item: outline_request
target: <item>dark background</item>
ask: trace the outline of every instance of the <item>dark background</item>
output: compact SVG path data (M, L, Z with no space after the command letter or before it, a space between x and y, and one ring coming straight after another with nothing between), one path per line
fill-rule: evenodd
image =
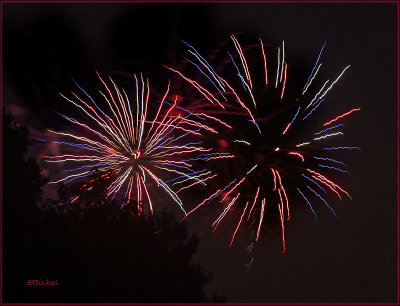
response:
M153 83L165 84L169 75L161 64L178 65L177 39L182 38L195 45L202 55L218 47L233 33L243 33L257 40L259 36L269 45L276 46L285 40L288 62L311 69L322 44L327 41L320 78L333 79L346 65L351 64L351 68L329 96L332 115L359 105L362 109L345 127L346 140L362 148L363 152L351 153L350 163L351 177L344 178L343 183L352 194L353 201L333 202L339 218L325 217L317 225L312 218L298 216L287 225L287 251L283 256L279 248L280 239L261 239L251 254L246 252L247 240L238 234L238 241L233 248L228 248L230 232L219 231L211 234L210 219L204 211L191 219L190 230L199 235L200 243L195 259L213 274L213 279L207 289L223 295L231 302L395 302L397 293L397 235L396 120L397 108L396 95L397 41L396 4L361 3L345 4L320 3L278 4L267 3L157 4L122 3L118 4L50 4L4 3L3 8L3 105L12 112L20 123L26 122L33 136L42 138L46 127L58 124L48 109L60 106L59 92L67 92L72 88L71 76L86 88L95 88L95 69L106 75L116 71L145 72ZM250 269L245 266L253 259ZM40 154L39 148L32 155Z

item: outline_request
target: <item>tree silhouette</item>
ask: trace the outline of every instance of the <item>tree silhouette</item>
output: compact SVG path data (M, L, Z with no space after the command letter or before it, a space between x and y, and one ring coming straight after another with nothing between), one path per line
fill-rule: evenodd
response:
M206 295L203 289L210 277L201 266L193 262L193 255L196 251L198 240L195 236L189 236L185 222L179 224L172 213L165 211L151 217L142 216L138 219L132 205L121 210L119 206L113 203L82 210L78 202L63 209L53 201L48 199L40 210L36 204L42 197L41 189L45 181L35 160L25 158L28 146L32 143L27 128L16 124L11 115L3 112L3 268L3 302L171 302L198 302L223 301L220 297ZM51 281L57 280L57 286L28 286L28 280ZM76 185L71 187L60 186L59 191L61 198L72 192Z

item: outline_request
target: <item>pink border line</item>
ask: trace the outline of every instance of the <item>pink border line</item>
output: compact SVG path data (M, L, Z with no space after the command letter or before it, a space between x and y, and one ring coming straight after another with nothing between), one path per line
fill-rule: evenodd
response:
M398 1L392 0L384 0L380 1L374 0L348 0L350 1L342 0L310 0L306 1L296 0L246 0L248 1L240 0L189 0L191 1L183 0L170 0L172 1L164 0L114 0L116 1L110 0L2 0L3 3L65 3L278 3L295 3L299 4L306 3L368 3L398 3Z
M341 0L332 0L322 1L314 0L303 1L283 0L279 1L257 0L242 1L238 0L228 1L210 1L206 0L200 1L193 1L177 0L173 1L151 0L146 1L118 0L114 1L110 0L61 0L57 1L53 0L2 0L0 6L0 19L1 23L0 28L0 66L2 67L0 75L0 116L1 114L0 123L2 127L3 103L3 24L3 3L101 3L199 3L295 3L299 4L306 3L393 3L397 5L397 29L399 29L400 23L400 6L398 1L393 1L353 0L349 1ZM397 249L397 254L398 258L397 267L397 303L145 303L147 305L277 305L339 305L398 305L400 301L400 276L399 259L400 245L398 242ZM0 305L94 305L143 305L144 303L50 303L3 303L3 276L0 272ZM397 200L399 205L400 201L399 185L400 173L399 158L400 148L399 138L400 136L400 126L399 122L400 116L400 92L398 86L397 91ZM3 263L3 246L2 241L3 235L3 215L2 213L0 234L1 238L0 251L0 270L3 271L2 267ZM399 66L399 49L400 45L399 30L397 32L397 84L399 84L400 79ZM397 210L397 242L400 237L400 207L398 205ZM0 133L0 140L1 144L0 155L0 181L2 181L2 143L3 145L2 133ZM0 210L3 211L2 206L3 185L1 183L0 190Z

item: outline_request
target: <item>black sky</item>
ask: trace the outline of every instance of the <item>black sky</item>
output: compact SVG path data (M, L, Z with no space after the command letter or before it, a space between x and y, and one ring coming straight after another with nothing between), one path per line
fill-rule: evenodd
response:
M287 253L281 255L279 237L265 235L250 256L244 251L249 242L239 235L237 246L228 249L230 235L222 230L212 235L209 218L205 212L193 217L191 228L200 236L200 247L196 258L215 277L208 289L225 295L229 302L394 302L397 294L397 160L397 57L396 6L392 3L301 3L297 4L249 3L171 4L109 3L52 3L4 3L3 11L3 104L14 112L19 122L27 122L35 137L40 137L48 126L58 124L50 110L62 107L58 92L68 92L73 86L71 77L88 88L95 86L95 69L106 75L119 71L147 73L155 84L168 81L168 72L162 68L163 64L176 65L180 55L175 53L178 37L190 41L203 54L215 49L229 37L230 33L244 33L248 36L261 37L273 46L284 40L289 60L311 69L321 45L327 40L323 61L323 78L332 78L346 65L351 64L351 68L330 96L332 115L359 105L363 110L351 119L345 130L345 142L362 147L363 152L351 153L348 159L352 176L342 180L351 193L354 201L333 202L339 218L324 215L318 225L308 216L300 216L287 225ZM254 260L247 273L245 266L253 256Z

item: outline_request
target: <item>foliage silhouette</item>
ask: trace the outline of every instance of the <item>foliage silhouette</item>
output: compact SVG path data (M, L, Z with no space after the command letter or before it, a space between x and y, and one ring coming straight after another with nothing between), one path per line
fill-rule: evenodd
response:
M210 298L204 291L204 287L211 278L200 265L193 263L193 255L196 251L198 240L195 236L189 236L185 222L179 224L172 213L165 211L151 217L142 216L138 219L132 205L121 210L115 202L97 207L81 210L82 203L74 203L68 207L63 208L52 200L46 200L40 210L36 204L42 197L41 188L47 180L40 174L40 169L34 159L26 159L27 148L32 142L26 127L17 125L10 114L3 113L3 242L3 302L140 302L223 302L221 298L214 295ZM28 286L28 280L51 281L57 280L58 286ZM65 198L78 184L71 187L60 186L59 191L60 198Z

